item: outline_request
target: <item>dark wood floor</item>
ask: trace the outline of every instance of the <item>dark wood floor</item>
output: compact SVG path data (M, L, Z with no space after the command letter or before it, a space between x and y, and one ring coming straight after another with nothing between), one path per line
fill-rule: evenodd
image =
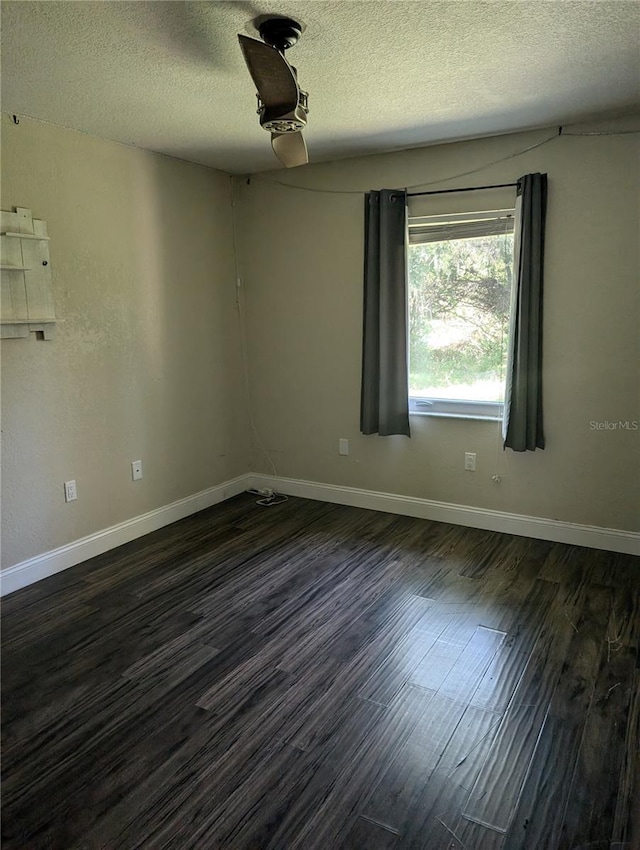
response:
M298 499L263 509L248 495L230 501L3 599L3 850L78 850L152 848L224 850L453 850L639 848L640 559Z

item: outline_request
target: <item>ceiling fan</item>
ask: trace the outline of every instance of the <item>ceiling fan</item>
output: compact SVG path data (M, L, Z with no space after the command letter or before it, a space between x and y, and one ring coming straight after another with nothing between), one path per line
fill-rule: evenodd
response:
M306 126L308 110L308 94L300 89L297 79L297 70L285 59L284 52L297 43L303 27L292 18L272 17L261 21L257 26L262 41L238 34L240 45L250 74L257 89L258 111L261 126L271 133L271 144L276 157L288 168L308 163L307 148L301 131Z

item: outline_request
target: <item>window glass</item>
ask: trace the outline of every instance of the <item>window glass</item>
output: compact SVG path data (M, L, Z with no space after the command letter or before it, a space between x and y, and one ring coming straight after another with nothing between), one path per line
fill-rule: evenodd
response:
M513 262L513 210L459 216L410 219L408 258L409 280L409 392L413 411L432 412L455 412L461 402L476 402L474 410L459 408L458 413L500 415L504 392Z

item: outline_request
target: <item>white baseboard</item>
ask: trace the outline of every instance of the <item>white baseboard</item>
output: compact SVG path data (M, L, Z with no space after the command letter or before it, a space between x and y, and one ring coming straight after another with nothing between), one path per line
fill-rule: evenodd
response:
M90 535L2 570L0 574L0 595L5 596L17 590L158 529L241 493L251 486L249 473L236 478Z
M438 521L556 542L636 555L640 555L640 533L592 526L435 501L426 499L307 481L251 474L251 486L255 488L269 487L283 494Z
M234 496L248 489L269 487L284 494L374 510L598 549L640 555L640 534L628 531L590 526L405 496L321 483L253 474L246 474L216 486L98 532L5 569L0 574L0 595L7 595L17 590Z

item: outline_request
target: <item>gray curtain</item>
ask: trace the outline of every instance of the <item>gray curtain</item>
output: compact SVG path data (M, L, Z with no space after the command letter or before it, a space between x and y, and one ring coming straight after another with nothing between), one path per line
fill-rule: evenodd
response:
M517 185L514 255L515 271L512 297L505 405L503 425L504 446L520 452L544 448L542 397L542 344L544 239L547 193L547 174L534 173L520 178Z
M361 430L363 434L393 435L398 434L409 436L407 343L406 192L401 190L379 190L365 194L365 241L364 308L361 399Z

